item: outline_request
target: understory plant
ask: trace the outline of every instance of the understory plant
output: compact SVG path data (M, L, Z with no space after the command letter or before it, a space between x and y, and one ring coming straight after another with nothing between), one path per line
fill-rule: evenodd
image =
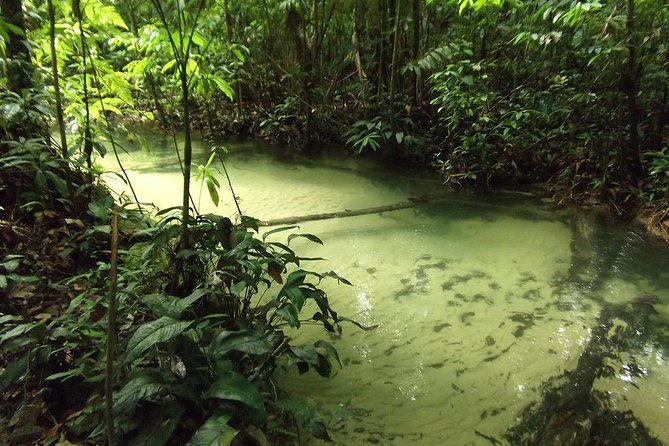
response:
M193 242L189 250L179 249L180 219L170 209L158 213L159 223L146 228L146 221L128 206L116 209L123 217L118 269L116 350L112 351L114 380L113 413L117 444L233 444L294 435L294 428L327 439L325 424L308 405L283 396L275 382L276 367L296 367L301 374L311 369L326 377L340 361L335 348L324 339L303 346L294 343L289 332L306 324L319 324L335 338L341 331L341 318L333 309L321 284L326 278L349 284L332 271L322 273L303 268L309 259L301 257L289 246L296 237L322 243L315 235L294 233L295 226L276 228L259 237L257 221L244 216L239 224L217 215L198 215L189 224ZM41 139L6 142L0 162L3 215L0 224L0 361L1 435L14 444L38 441L47 445L62 439L87 444L100 444L106 429L103 414L108 305L110 216L114 201L108 191L87 172L63 159ZM190 288L170 295L170 266L181 257ZM269 240L283 233L289 233L284 242Z
M191 251L175 253L183 257L189 273L196 277L197 287L186 297L172 296L163 292L141 296L134 319L139 323L125 340L120 358L121 386L114 396L115 427L120 437L135 444L164 444L171 438L189 439L189 444L212 444L212 439L218 439L218 444L229 444L236 436L264 438L267 432L281 427L281 423L268 424L268 412L280 419L304 412L304 408L282 403L274 381L274 373L281 360L287 366L296 366L302 374L312 368L323 377L331 375L333 360L341 365L336 351L330 343L320 340L310 345L296 346L284 329L299 328L303 323L320 324L333 335L341 333L340 318L330 305L327 294L319 286L324 278L349 283L333 272L319 273L299 268L304 260L289 247L290 241L300 236L321 244L318 238L310 234L289 234L286 243L267 241L267 235L295 228L285 227L268 231L261 239L254 234L257 228L255 219L244 218L242 224L234 225L228 218L212 215L198 216L192 226L195 243ZM157 227L143 232L153 238L145 244L135 262L144 259L160 262L173 257L178 228L168 216ZM320 436L328 436L322 423L302 423L304 416L295 421Z

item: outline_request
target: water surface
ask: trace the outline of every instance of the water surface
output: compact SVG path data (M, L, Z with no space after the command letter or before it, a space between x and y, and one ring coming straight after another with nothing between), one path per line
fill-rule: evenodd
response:
M488 445L503 440L507 429L518 422L525 406L540 400L543 383L575 368L597 325L602 308L612 305L623 306L642 296L656 296L650 329L659 333L640 338L634 349L608 361L614 376L597 379L593 388L605 392L619 411L631 410L662 442L669 443L669 366L666 362L669 310L669 261L666 248L648 240L639 229L520 196L497 194L480 196L461 192L447 193L432 180L413 178L352 158L302 159L248 142L231 143L226 165L244 213L263 220L392 204L416 195L440 193L446 198L413 209L341 219L302 223L299 231L317 234L325 243L324 247L304 241L294 245L300 254L327 258L307 266L316 271L334 270L354 283L352 287L326 284L332 305L338 312L377 329L367 332L347 325L341 338L329 338L325 332L308 327L295 334L298 341L309 342L324 336L335 344L345 366L326 380L314 374L299 376L295 370L282 375L280 384L294 396L308 399L322 412L336 444ZM170 138L146 132L144 144L126 144L130 153L121 157L140 199L164 207L181 204L180 170ZM229 191L222 192L220 207L214 207L197 181L192 181L193 197L200 211L232 216L236 213ZM205 163L209 153L198 143L194 163ZM118 190L125 189L119 179L109 179ZM117 169L111 157L103 162L109 169ZM637 373L627 372L632 357Z

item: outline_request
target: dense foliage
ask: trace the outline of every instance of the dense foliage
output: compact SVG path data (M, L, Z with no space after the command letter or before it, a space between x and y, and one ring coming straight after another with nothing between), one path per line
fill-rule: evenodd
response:
M82 144L86 141L85 129L110 115L154 117L167 128L181 126L184 115L210 136L227 132L258 135L312 151L334 141L358 151L374 151L442 169L446 181L494 185L548 182L559 196L609 201L622 209L634 204L663 205L667 199L667 131L669 91L668 11L664 3L646 0L589 1L545 0L528 2L496 0L345 0L276 1L194 0L183 2L89 0L80 2L81 14L74 14L70 1L55 4L55 52L63 81L63 106L69 114L68 128L80 131ZM36 67L46 83L51 85L47 5L26 1ZM184 75L190 79L184 90Z
M148 216L139 203L117 202L100 180L93 151L105 156L108 147L117 152L111 118L129 113L149 119L152 115L135 106L130 75L119 69L127 65L125 22L114 6L95 1L47 4L45 9L22 10L21 0L0 3L4 17L0 23L3 51L8 61L0 125L0 191L2 195L0 227L0 437L12 444L49 444L71 441L90 444L263 444L292 441L301 432L328 439L325 424L308 404L287 398L274 383L278 365L328 376L339 359L336 350L324 339L299 347L285 329L298 329L305 323L322 325L333 337L341 333L340 321L319 284L326 278L349 284L334 272L319 273L303 269L304 260L289 245L297 236L321 244L315 235L294 233L295 227L279 227L258 236L257 221L240 213L234 218L199 214L190 207L190 140L183 146L184 206ZM207 82L232 95L225 80L199 69L202 60L190 45L203 45L196 30L202 10L166 9L157 1L152 6L163 21L141 31L156 34L166 46L167 64L177 71L182 101L188 108L190 90L210 92ZM208 167L220 152L216 150L200 172L213 200L217 200L220 184ZM57 101L54 114L41 84L50 75ZM47 13L49 34L38 28L29 31L26 18L39 22L41 12ZM61 141L51 135L49 126L55 114ZM182 113L182 131L190 136L188 113ZM157 96L155 104L169 111L174 105ZM283 231L291 231L284 242L267 240ZM144 50L136 46L135 62L152 64L139 56ZM54 63L41 67L43 57Z
M0 247L0 357L3 361L0 384L4 402L0 435L14 442L53 442L61 437L99 443L111 419L117 429L107 431L108 441L138 444L237 442L262 443L291 423L322 437L328 436L315 413L275 392L272 379L279 360L327 376L338 354L324 341L298 348L283 330L305 322L300 310L315 312L307 320L337 334L341 318L333 311L319 282L327 277L342 281L335 273L318 273L301 269L303 260L285 243L260 239L253 219L238 214L237 220L196 213L190 204L191 128L196 127L209 137L231 132L262 137L311 151L331 143L439 169L447 182L491 186L545 183L560 197L607 202L620 212L645 207L651 225L668 228L669 9L663 2L646 0L87 0L0 0L0 53L3 58L0 100ZM183 131L183 204L149 222L140 207L115 201L99 180L94 156L118 151L110 129L134 119L156 121L166 129ZM110 261L112 215L123 215L119 262ZM198 171L215 201L221 184L207 170L215 155ZM112 407L105 413L103 381L115 383ZM107 280L118 267L118 288L110 294ZM107 294L118 301L118 309L108 305ZM107 322L114 312L119 326ZM103 361L111 350L113 363Z

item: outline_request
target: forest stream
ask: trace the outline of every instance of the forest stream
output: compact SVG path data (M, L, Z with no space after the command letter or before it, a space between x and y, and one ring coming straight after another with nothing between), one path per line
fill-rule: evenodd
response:
M312 372L300 377L296 369L281 373L279 383L292 397L308 399L321 413L335 444L432 445L567 444L580 435L601 439L620 428L619 444L669 444L669 362L669 258L667 247L646 238L642 229L518 194L474 194L463 191L448 191L437 182L392 171L356 157L286 158L281 150L253 142L227 142L226 166L243 213L263 220L383 206L438 192L443 199L392 212L301 223L298 232L315 234L323 240L324 246L296 238L291 245L303 256L325 258L305 265L316 271L336 271L354 286L324 283L336 312L375 329L367 331L346 323L341 338L332 338L321 328L305 327L294 334L299 344L325 337L338 349L343 365L327 380ZM145 131L133 144L121 137L128 152L119 154L140 200L164 208L181 204L181 173L171 137ZM192 181L192 195L201 212L231 216L237 213L224 175L220 174L221 204L216 208L197 180ZM194 153L194 164L206 164L209 150L198 141ZM109 174L106 179L115 191L127 191L118 177ZM111 153L100 161L107 170L119 171ZM271 237L285 241L285 232Z

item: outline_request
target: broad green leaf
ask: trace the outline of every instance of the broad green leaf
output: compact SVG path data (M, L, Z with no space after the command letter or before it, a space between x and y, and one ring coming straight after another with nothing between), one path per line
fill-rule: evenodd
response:
M262 397L255 385L239 374L231 374L220 376L203 395L204 398L214 398L228 400L232 400L240 402L251 408L262 412L264 409Z
M281 290L281 295L285 295L291 302L295 307L298 312L301 311L306 299L300 288L296 287L285 288L285 287Z
M114 412L118 414L125 412L134 408L139 401L151 398L163 392L169 385L162 381L156 373L149 371L129 381L118 391L113 394Z
M2 265L8 273L11 273L15 271L18 267L20 263L20 260L14 259L15 260L10 260L3 263Z
M218 87L220 91L224 93L230 100L234 100L234 92L229 83L222 78L214 75L209 75L210 79L214 81Z
M202 289L197 289L188 296L182 299L178 299L178 305L181 310L185 310L186 309L196 302L201 298L208 293L208 290Z
M208 291L204 289L196 289L195 291L185 298L179 298L169 295L158 293L147 295L141 299L151 310L155 316L159 318L164 316L168 316L174 318L179 318L184 311L208 293Z
M240 62L244 62L245 61L245 57L243 53L237 48L234 47L230 49L235 56Z
M201 48L205 47L207 43L205 39L200 33L196 32L194 32L192 38L192 42L196 45Z
M262 355L272 352L273 345L268 336L262 333L253 330L231 331L226 330L218 334L214 339L209 348L210 354L215 357L221 357L233 350L254 355Z
M0 345L10 339L23 335L30 334L33 336L41 337L45 333L45 328L43 324L39 323L27 323L18 325L6 332L0 335ZM38 333L32 334L30 333L33 331L38 331Z
M23 319L19 316L9 315L1 315L0 318L0 326L9 322L22 320Z
M169 61L162 67L161 72L162 73L164 74L165 73L172 69L176 64L177 63L176 59L173 59Z
M156 406L150 412L146 414L146 419L142 419L142 425L138 433L128 444L128 446L162 446L168 443L169 440L181 421L185 408L182 404L174 401L169 401Z
M247 286L247 285L246 281L242 280L234 283L230 286L230 290L232 294L238 297L242 297L242 292Z
M157 320L146 323L139 327L135 332L129 341L126 351L125 361L130 362L139 357L147 349L161 342L167 341L177 336L189 328L192 323L191 321L181 321L165 316Z
M286 303L277 309L276 312L279 316L287 322L291 327L298 328L300 327L299 316L297 311L295 307L290 303Z
M303 283L306 276L310 274L315 274L308 271L302 270L300 269L289 274L285 282L284 288L292 287Z
M313 347L309 346L291 346L290 349L293 354L298 358L310 364L316 364L318 361L318 353Z
M231 415L227 414L214 414L206 420L204 424L197 431L187 444L187 446L229 446L239 432L227 424L231 420Z
M42 365L48 360L51 350L49 346L44 345L29 351L22 356L6 364L3 371L0 375L0 393L9 386L18 382L24 374L28 373L34 367Z
M214 181L209 178L207 178L206 183L209 194L212 201L215 207L218 207L219 203L218 184L217 186L216 181Z
M188 75L189 78L198 74L199 72L199 66L197 62L197 61L192 58L188 60L186 66L186 71Z
M315 347L319 348L323 348L328 354L329 355L335 358L340 366L342 368L342 364L339 357L337 350L331 344L326 341L322 340L319 340L314 343Z
M0 391L4 391L9 386L18 382L21 377L26 373L28 369L30 353L28 352L22 356L9 362L4 365L4 369L0 377Z
M141 301L149 307L154 315L159 318L164 316L168 316L173 318L177 318L180 316L182 311L178 304L180 299L176 297L159 293L155 293L143 297Z

